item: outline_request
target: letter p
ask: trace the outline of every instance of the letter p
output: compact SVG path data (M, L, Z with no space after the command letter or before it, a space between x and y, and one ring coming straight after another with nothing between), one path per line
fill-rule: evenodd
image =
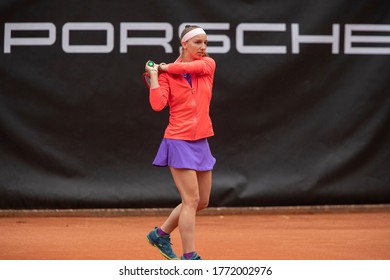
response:
M11 53L11 46L34 45L53 45L56 39L56 26L52 23L5 23L4 32L4 53ZM48 31L48 37L13 37L13 31Z

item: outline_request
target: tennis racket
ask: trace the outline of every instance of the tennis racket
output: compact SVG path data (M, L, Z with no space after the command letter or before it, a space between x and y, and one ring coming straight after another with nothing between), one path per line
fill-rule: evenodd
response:
M148 72L144 72L142 75L142 78L147 88L150 89L150 83L151 85L150 78L150 74Z
M146 71L142 74L142 78L147 88L150 89L150 83L151 85L150 78L150 74ZM154 67L155 63L154 62L149 60L147 63L147 66L152 67Z

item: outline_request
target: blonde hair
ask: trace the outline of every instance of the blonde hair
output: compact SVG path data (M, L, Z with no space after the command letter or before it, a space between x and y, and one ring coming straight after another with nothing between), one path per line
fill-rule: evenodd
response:
M190 31L197 28L200 28L200 26L192 25L186 25L181 34L180 39L181 40L183 39L184 35L188 33Z

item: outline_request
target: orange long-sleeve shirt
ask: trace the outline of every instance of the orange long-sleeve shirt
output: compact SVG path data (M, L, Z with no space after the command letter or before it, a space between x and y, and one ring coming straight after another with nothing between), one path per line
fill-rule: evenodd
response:
M196 140L209 137L214 135L212 124L209 114L209 110L212 93L213 82L216 65L214 60L209 57L202 57L201 59L190 62L182 62L179 60L174 63L168 64L167 72L164 72L159 75L159 87L150 89L150 104L154 111L161 111L168 103L170 110L169 123L165 131L164 138L187 140ZM192 83L192 87L182 75L185 73L191 74Z

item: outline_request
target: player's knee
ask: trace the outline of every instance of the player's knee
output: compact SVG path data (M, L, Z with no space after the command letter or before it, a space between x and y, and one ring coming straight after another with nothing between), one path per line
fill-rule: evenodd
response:
M199 204L200 200L198 196L193 196L191 197L186 199L182 201L183 205L183 206L193 208L193 209L197 209L199 206Z
M197 211L203 210L204 209L208 207L209 201L210 200L200 200L198 204Z

